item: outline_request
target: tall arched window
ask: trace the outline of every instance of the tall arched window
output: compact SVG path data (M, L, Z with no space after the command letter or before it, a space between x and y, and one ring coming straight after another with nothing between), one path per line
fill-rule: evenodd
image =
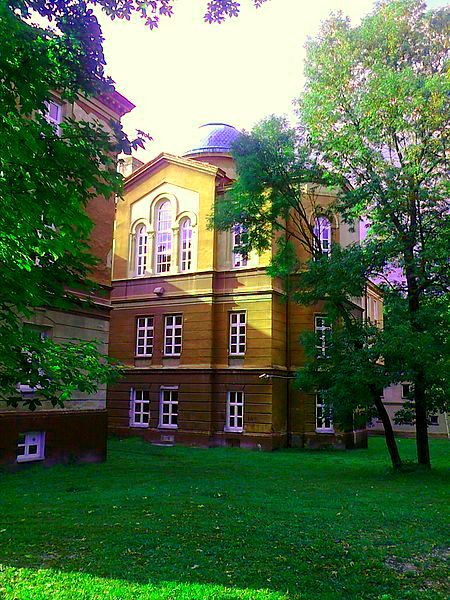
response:
M159 207L157 214L156 239L156 273L163 273L170 271L172 247L172 231L171 206L169 201L164 201Z
M181 222L180 228L180 271L187 271L191 270L192 260L192 235L193 233L191 221L188 217Z
M320 244L320 249L321 253L329 256L331 252L331 224L329 220L325 217L318 217L315 221L314 229L314 233Z
M136 275L141 275L145 274L147 265L147 233L146 226L142 224L136 228L135 237L135 265Z

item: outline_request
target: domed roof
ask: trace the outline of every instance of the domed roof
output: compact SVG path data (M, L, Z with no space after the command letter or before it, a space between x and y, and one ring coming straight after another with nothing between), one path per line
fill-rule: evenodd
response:
M197 131L197 138L194 142L193 146L183 156L216 153L230 153L232 144L239 134L238 130L234 127L225 123L207 123L199 127Z

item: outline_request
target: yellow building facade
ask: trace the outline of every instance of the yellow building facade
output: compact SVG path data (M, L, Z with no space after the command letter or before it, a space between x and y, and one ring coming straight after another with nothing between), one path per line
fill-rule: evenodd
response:
M219 445L270 449L286 446L323 446L354 447L365 443L366 431L336 432L316 396L298 393L292 386L293 372L305 362L299 336L302 331L320 328L324 318L322 306L304 307L286 301L281 283L266 274L270 253L245 257L233 252L239 240L240 229L222 233L209 228L208 223L216 199L233 181L236 174L229 147L239 132L227 124L208 124L200 128L200 138L193 149L182 157L162 153L126 178L124 199L118 202L115 225L110 355L125 364L124 378L108 389L109 431L119 435L140 435L152 443L212 446ZM330 223L330 238L339 243L354 242L358 235L342 223ZM355 299L355 309L365 312L368 299ZM320 200L325 206L330 200L325 191Z

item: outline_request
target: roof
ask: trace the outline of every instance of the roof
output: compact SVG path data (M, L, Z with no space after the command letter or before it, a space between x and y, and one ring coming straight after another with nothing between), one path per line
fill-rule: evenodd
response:
M222 177L226 176L223 170L216 166L182 157L162 152L151 160L141 166L131 174L125 178L125 186L126 188L137 182L142 180L146 176L159 167L164 163L171 163L180 166L216 176Z
M183 156L218 153L224 153L229 154L233 143L239 135L239 131L231 125L224 123L208 123L200 126L197 131L197 137L192 146Z

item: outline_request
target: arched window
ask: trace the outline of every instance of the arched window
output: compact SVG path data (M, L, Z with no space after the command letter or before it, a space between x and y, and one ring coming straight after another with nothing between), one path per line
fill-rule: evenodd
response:
M141 224L136 228L135 239L135 259L136 275L141 275L145 274L147 265L147 231L145 225Z
M232 247L233 257L233 262L232 260L233 267L243 267L247 266L247 262L248 258L247 255L243 255L238 252L236 252L236 248L240 246L242 237L242 234L246 233L246 229L242 225L238 224L239 225L235 225L232 231L232 241L233 249Z
M180 228L180 271L188 271L191 269L192 261L192 235L193 233L191 221L188 217L182 221Z
M156 273L163 273L170 271L172 247L172 231L171 206L169 201L164 201L159 207L157 212L156 235Z
M325 217L318 217L315 221L314 230L314 234L319 241L320 245L320 249L321 253L329 256L331 252L331 224L329 220Z

